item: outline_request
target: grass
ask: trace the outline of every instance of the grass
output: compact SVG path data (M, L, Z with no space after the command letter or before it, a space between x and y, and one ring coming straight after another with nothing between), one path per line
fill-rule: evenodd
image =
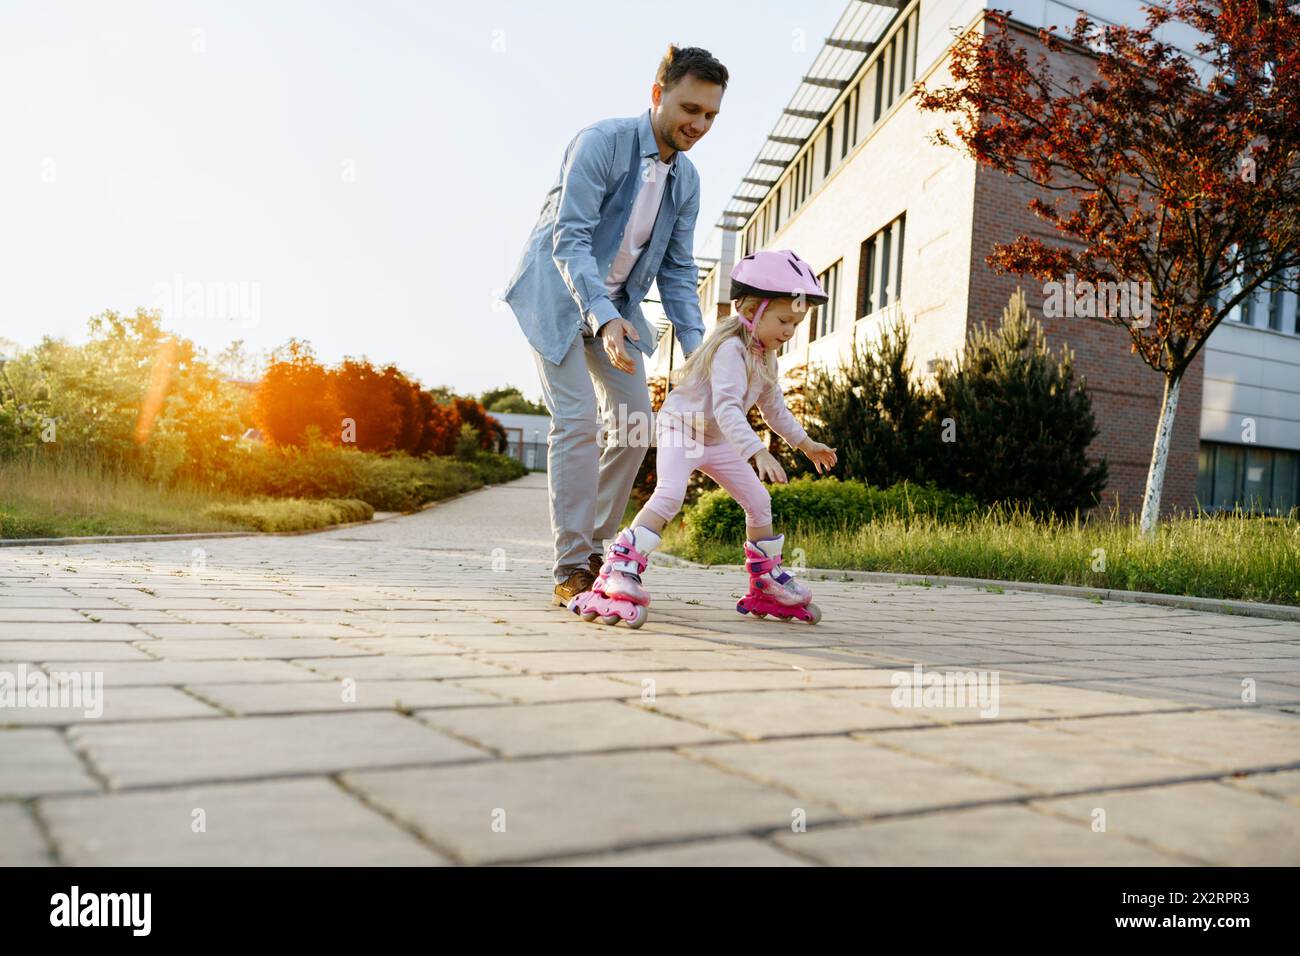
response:
M1154 539L1143 538L1134 520L1063 521L992 513L947 523L924 517L884 517L852 530L791 530L786 536L785 563L825 569L848 569L1074 585L1294 605L1300 605L1300 522L1293 518L1266 518L1236 515L1173 518L1162 523ZM663 550L706 564L739 564L743 559L740 544L691 541L678 518L665 531Z
M124 474L90 460L67 456L60 459L20 458L0 461L0 538L17 538L246 530L243 522L218 514L204 514L209 505L238 503L237 499L189 488L170 488Z
M246 490L203 488L186 483L160 484L73 452L52 456L22 456L0 460L0 539L20 538L231 531L295 531L372 518L377 505L383 510L412 510L422 504L516 476L511 463L495 455L479 455L475 460L386 458L351 452L339 455L273 460L275 467L259 467Z

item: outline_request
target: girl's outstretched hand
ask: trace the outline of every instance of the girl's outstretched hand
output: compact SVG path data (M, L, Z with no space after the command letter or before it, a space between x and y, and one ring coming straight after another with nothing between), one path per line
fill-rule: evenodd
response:
M837 454L835 449L821 443L808 439L803 445L799 446L801 451L814 463L819 474L829 472L835 465L837 461Z

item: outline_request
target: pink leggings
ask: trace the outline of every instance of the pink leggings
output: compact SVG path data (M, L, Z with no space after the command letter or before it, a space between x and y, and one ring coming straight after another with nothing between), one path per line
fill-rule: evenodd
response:
M731 444L725 441L717 445L705 445L701 441L684 439L680 430L662 424L657 430L657 478L655 491L645 507L668 522L674 518L683 504L689 478L695 469L709 476L738 502L745 512L747 526L751 528L770 525L772 520L770 494L759 479L754 468L742 459Z

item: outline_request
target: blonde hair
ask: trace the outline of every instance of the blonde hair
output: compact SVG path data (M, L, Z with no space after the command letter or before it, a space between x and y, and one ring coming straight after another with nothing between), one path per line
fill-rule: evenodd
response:
M753 351L754 335L740 320L736 313L719 319L703 343L687 360L680 372L680 378L674 387L689 388L708 381L714 358L720 346L733 337L740 338L743 343L747 375L752 378L756 371L767 383L779 386L779 373L775 350L766 350L759 356ZM761 300L758 296L747 295L735 300L733 308L751 318Z

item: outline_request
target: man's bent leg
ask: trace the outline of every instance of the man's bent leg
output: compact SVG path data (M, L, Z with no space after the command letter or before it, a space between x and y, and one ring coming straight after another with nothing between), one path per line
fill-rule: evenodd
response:
M593 550L592 533L595 522L599 468L598 427L595 392L584 356L583 336L577 335L559 366L533 351L542 387L543 401L552 417L548 437L548 479L550 514L555 550L553 577L557 583L563 582L573 570L588 567L588 556Z
M598 489L593 534L594 550L603 551L606 539L613 538L619 530L638 471L648 450L655 427L645 375L644 355L629 342L623 343L636 368L632 374L619 370L610 361L598 336L585 340L587 365L595 382L601 417L607 437L607 444L600 453Z

